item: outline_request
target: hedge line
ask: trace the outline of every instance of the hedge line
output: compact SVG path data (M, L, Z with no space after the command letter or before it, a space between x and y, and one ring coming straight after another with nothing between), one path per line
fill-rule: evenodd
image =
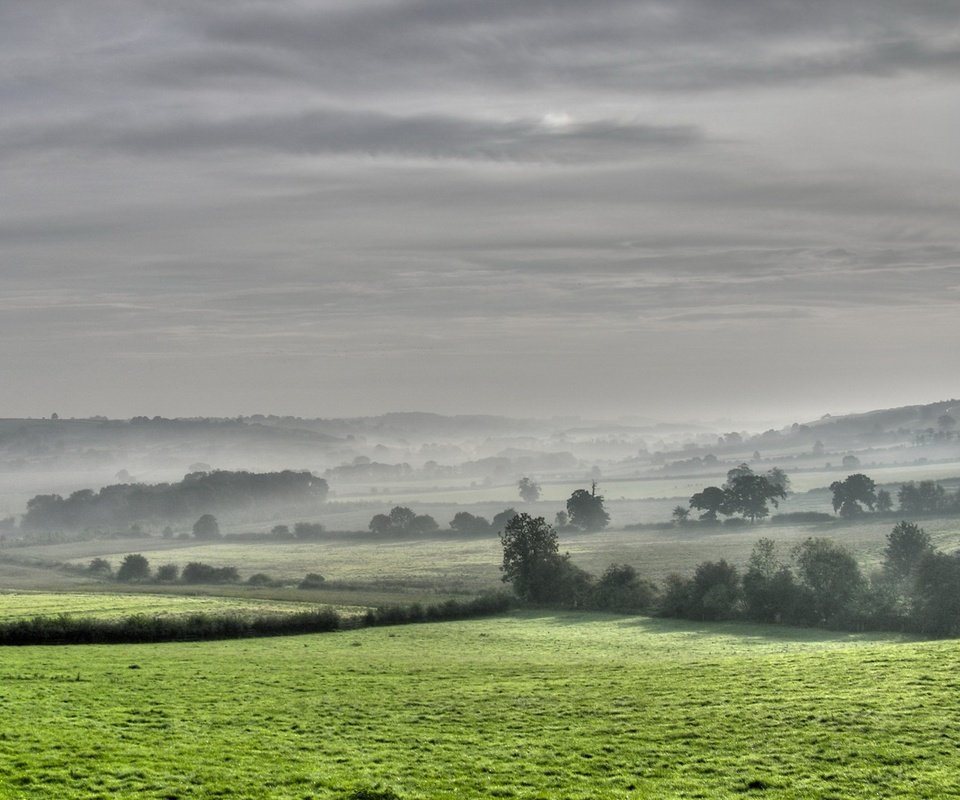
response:
M198 613L181 616L151 616L139 614L117 619L80 618L63 615L43 617L0 623L0 646L149 643L241 638L319 633L346 629L470 618L501 613L509 608L512 601L507 595L497 594L466 601L449 601L432 605L391 606L378 608L357 619L343 618L333 609L319 609L314 611L254 616Z

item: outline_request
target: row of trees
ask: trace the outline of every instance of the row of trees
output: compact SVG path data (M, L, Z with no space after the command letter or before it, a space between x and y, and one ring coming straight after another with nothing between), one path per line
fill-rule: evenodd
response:
M596 484L592 484L591 490L579 489L574 491L566 503L566 511L557 512L557 527L564 528L574 527L586 531L600 530L609 523L609 515L604 508L604 497L596 492ZM431 515L418 515L409 507L396 506L386 514L377 514L370 521L368 528L374 533L386 535L405 535L428 534L440 530L436 521ZM448 524L450 530L467 535L481 535L491 533L501 533L505 527L518 513L513 507L496 514L489 522L485 517L464 511L458 512Z
M960 635L960 554L945 554L934 549L927 534L913 522L899 522L887 537L882 568L866 576L849 550L827 538L809 538L792 549L789 560L781 557L773 540L763 538L756 543L744 573L725 560L701 562L690 577L671 573L658 590L628 565L611 565L598 579L574 565L567 554L560 554L557 533L543 518L519 514L509 522L500 536L503 548L502 579L511 584L516 595L527 602L573 607L655 612L663 616L702 620L745 619L767 623L785 623L859 630L870 628L914 631L934 635Z
M21 521L21 528L26 531L56 531L103 527L118 527L149 520L177 520L221 509L237 510L270 503L292 504L325 501L329 490L326 480L314 477L310 472L285 470L280 472L260 473L221 471L189 473L178 483L144 484L115 484L96 491L89 489L80 490L65 498L57 494L37 495L28 501L27 510Z
M726 516L739 515L754 522L767 516L769 512L768 504L778 507L780 500L785 498L789 489L789 478L780 468L774 468L763 474L756 474L748 464L743 463L728 472L726 480L722 487L709 486L690 497L689 506L700 511L700 519L706 521L716 521L719 514ZM673 515L682 521L688 516L682 506Z
M891 512L893 505L893 498L887 490L878 488L873 480L863 473L848 475L843 481L834 481L829 488L833 494L832 505L835 512L846 518L856 517L868 510L883 513ZM960 513L960 487L953 493L948 492L939 482L927 480L917 483L913 481L901 484L896 496L900 512L909 515L918 515L944 513Z
M936 550L924 530L912 522L900 521L887 537L882 567L866 576L851 553L844 547L826 538L809 538L793 549L790 560L783 560L770 539L758 540L743 574L724 560L700 563L692 576L670 575L666 581L657 606L661 615L706 620L742 618L755 621L825 626L850 630L875 629L902 630L942 636L960 636L960 554L947 554Z
M102 558L95 558L88 565L87 572L97 577L105 578L112 577L121 582L151 582L170 583L179 582L190 584L232 583L240 580L237 568L232 566L216 567L200 562L191 562L185 565L182 572L177 564L165 564L158 567L155 572L151 568L149 560L140 553L126 555L114 575L109 562Z

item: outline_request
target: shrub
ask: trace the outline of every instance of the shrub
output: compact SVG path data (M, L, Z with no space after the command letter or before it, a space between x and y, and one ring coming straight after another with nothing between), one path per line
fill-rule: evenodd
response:
M141 581L149 578L150 572L149 561L142 554L130 554L125 557L116 574L117 580L125 582Z
M298 585L298 589L317 589L321 588L325 582L325 578L323 576L316 573L308 573Z
M179 565L170 563L162 565L156 569L156 580L163 582L173 582L177 580L179 575Z
M200 562L190 562L184 567L181 577L183 582L188 584L209 583L220 583L235 582L239 580L239 575L236 567L216 567Z
M274 583L274 582L270 576L264 573L255 573L248 578L247 581L248 585L258 587L269 586Z

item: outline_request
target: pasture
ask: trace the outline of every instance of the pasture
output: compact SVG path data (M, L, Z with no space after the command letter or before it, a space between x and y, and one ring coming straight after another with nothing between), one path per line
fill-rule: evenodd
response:
M492 619L271 639L154 645L10 648L0 663L0 703L5 721L0 741L0 796L12 798L207 798L374 798L373 786L400 798L775 798L940 797L960 794L960 644L733 624L711 625L594 614L525 612Z
M246 543L151 539L78 542L9 550L8 558L62 561L83 566L93 557L105 557L116 568L127 553L143 553L153 565L199 561L218 566L237 566L242 580L259 571L278 579L296 582L307 572L318 572L327 579L327 587L317 595L297 595L294 589L257 590L256 596L364 605L386 602L409 602L481 592L502 587L499 568L503 552L498 537L435 537L398 541L344 540L305 542L264 542ZM758 524L739 527L702 527L694 525L632 531L611 530L595 533L561 532L560 552L569 552L575 564L598 575L611 563L631 563L645 579L659 581L671 572L690 573L700 561L724 558L739 566L745 564L756 541L765 536L779 543L782 555L787 557L791 548L808 537L830 537L849 548L867 571L880 564L887 536L898 519L891 517L865 517L862 521L807 525ZM921 519L935 546L946 551L960 547L960 518ZM215 590L233 594L250 591L237 586ZM184 587L157 587L155 591L181 591ZM61 572L47 571L58 579Z
M159 616L181 616L198 613L249 616L315 610L316 604L255 599L202 596L181 596L167 594L87 592L57 593L26 592L0 593L0 624L40 616L59 616L112 619L134 615Z

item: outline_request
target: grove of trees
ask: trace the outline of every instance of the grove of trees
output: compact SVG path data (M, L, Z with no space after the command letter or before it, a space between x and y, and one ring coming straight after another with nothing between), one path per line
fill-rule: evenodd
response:
M189 473L178 483L145 484L131 483L106 486L97 491L90 489L78 490L65 499L58 494L38 495L28 501L27 510L20 522L23 531L54 531L126 526L143 521L180 520L220 510L240 510L269 503L293 504L324 501L329 493L326 480L313 476L310 472L285 470L280 472L260 473L221 471Z

